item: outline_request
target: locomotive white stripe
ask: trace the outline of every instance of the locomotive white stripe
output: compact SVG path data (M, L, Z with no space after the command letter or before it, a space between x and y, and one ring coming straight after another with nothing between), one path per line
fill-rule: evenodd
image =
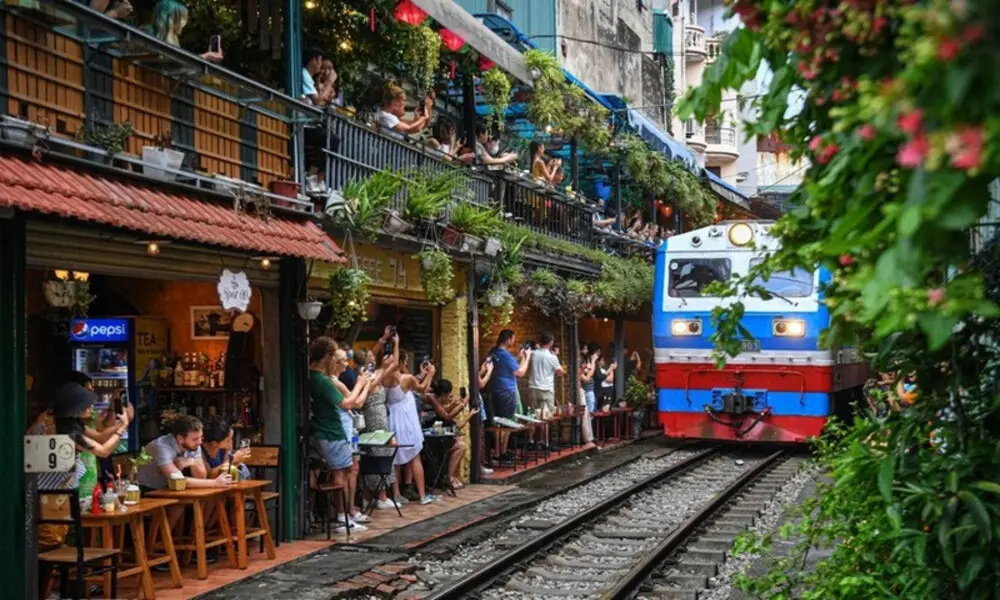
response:
M809 366L831 366L841 364L849 364L859 362L856 353L853 349L845 349L833 354L828 351L772 351L764 350L754 353L744 353L737 356L728 358L727 364L784 365ZM714 363L713 351L698 349L673 349L658 348L653 351L656 364L683 364Z

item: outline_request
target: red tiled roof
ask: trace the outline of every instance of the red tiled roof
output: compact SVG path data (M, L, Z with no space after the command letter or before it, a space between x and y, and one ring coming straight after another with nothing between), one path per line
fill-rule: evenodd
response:
M184 240L254 252L264 255L297 257L335 263L344 262L341 249L313 222L293 220L276 216L267 221L252 215L235 213L231 204L222 204L144 185L97 176L62 166L0 155L0 207L10 207L100 223L166 239Z

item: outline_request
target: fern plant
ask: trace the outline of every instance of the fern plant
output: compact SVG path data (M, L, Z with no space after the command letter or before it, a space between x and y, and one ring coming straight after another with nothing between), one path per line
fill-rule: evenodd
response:
M403 211L403 217L410 222L435 219L441 215L457 191L465 182L459 170L447 169L441 172L433 174L427 174L423 172L417 172L412 175L407 202Z
M347 202L347 225L369 239L374 239L384 218L384 211L389 208L395 195L400 191L403 182L399 175L389 170L383 170L364 180L353 180L344 186L343 191L344 198Z
M450 217L451 225L463 233L480 237L485 237L499 230L501 220L497 211L480 207L466 203L459 203L452 206Z

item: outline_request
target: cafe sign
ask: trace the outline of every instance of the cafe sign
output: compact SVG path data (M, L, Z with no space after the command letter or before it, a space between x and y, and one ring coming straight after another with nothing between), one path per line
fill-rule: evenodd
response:
M223 269L217 285L217 291L221 306L227 310L237 310L241 312L245 312L249 305L251 298L252 290L248 279L244 271L233 272L227 269Z

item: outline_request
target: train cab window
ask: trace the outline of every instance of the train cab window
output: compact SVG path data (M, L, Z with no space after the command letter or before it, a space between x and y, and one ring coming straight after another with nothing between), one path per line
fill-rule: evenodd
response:
M669 281L668 294L672 297L700 297L705 287L715 282L727 282L731 277L731 261L727 258L706 259L702 258L691 258L689 259L672 259L669 264Z
M764 287L768 292L787 298L791 297L802 298L812 296L814 288L814 274L801 268L796 268L791 271L773 272L767 281L758 276L754 281L753 285ZM763 262L764 258L753 258L750 263L751 269Z

